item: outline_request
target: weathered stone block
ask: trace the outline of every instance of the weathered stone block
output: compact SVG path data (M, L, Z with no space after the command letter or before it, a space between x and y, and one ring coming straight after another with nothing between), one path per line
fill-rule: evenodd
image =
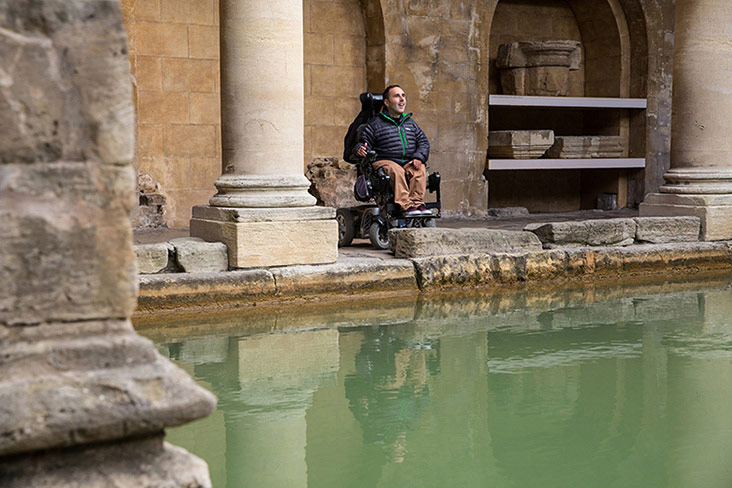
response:
M626 139L622 136L559 136L555 138L553 145L546 151L547 157L558 159L604 158L620 158L624 153L626 146Z
M523 229L537 235L545 248L588 246L626 246L634 243L636 225L633 219L599 219L593 220L532 224L528 225Z
M389 240L391 249L398 258L413 258L442 255L459 254L470 254L496 252L511 252L541 249L541 243L534 234L527 232L508 231L488 229L450 229L428 228L398 228L389 230Z
M554 132L551 130L510 130L506 131L489 131L489 156L495 158L532 159L541 157L554 143Z
M78 320L131 315L135 305L135 258L132 250L129 210L134 202L134 173L130 167L103 166L91 163L39 163L27 165L0 164L0 219L3 227L0 233L0 303L0 323L39 323L52 320Z
M356 166L336 158L321 159L317 158L307 165L305 175L311 182L310 192L316 197L319 205L337 208L357 206L363 204L354 199L353 189L356 178Z
M175 251L175 258L177 263L184 272L192 273L215 272L226 271L228 268L228 256L226 243L218 242L207 242L200 238L187 237L172 239L168 244L173 247Z
M660 243L677 242L691 242L699 240L701 221L698 217L682 217L638 217L633 219L637 223L636 240L640 242Z
M161 272L169 265L169 255L174 249L172 245L168 243L156 243L152 244L135 245L135 251L137 262L138 274L149 274Z
M301 264L320 264L336 262L338 254L337 245L338 235L337 224L335 220L335 209L324 207L312 207L281 209L222 209L205 206L193 207L193 217L190 222L190 232L192 236L199 237L210 242L221 242L226 243L229 251L229 266L236 268L244 268Z
M647 195L639 207L640 216L698 216L701 220L701 239L707 241L727 240L732 239L732 197L727 194L685 194L663 193L652 193Z
M139 276L140 291L137 312L153 312L161 310L192 308L228 307L261 300L263 296L274 296L276 291L273 276L269 271L261 269L233 271L222 273L202 273L190 274L186 273L143 275Z
M75 323L71 332L68 325L46 324L33 327L0 327L8 334L3 345L3 360L0 364L0 378L14 378L0 383L0 403L4 412L0 419L0 455L4 455L79 444L107 441L131 436L156 434L168 426L179 425L206 415L212 411L215 404L213 395L203 390L185 373L159 354L150 341L137 335L128 320L108 320Z
M22 60L5 69L4 91L0 95L0 148L0 162L4 163L66 160L71 161L95 161L114 164L131 160L134 154L134 112L131 104L108 103L112 99L129 101L131 97L126 37L122 24L110 12L119 11L119 6L107 0L69 3L62 0L45 0L31 3L5 2L0 6L1 27L11 29L16 35L4 35L0 41L0 60Z
M151 437L83 447L68 451L59 450L14 457L0 464L0 478L3 482L3 488L52 487L63 488L84 488L110 486L148 486L178 488L190 487L211 488L207 464L179 447L163 442L163 435L156 435Z
M280 267L271 270L275 280L278 294L286 295L329 294L338 294L371 291L402 290L406 293L410 290L417 290L413 264L407 260L392 260L367 263L357 258L341 258L335 263L315 266L307 265Z
M420 289L435 289L468 286L480 286L490 284L493 280L493 257L488 254L463 254L461 255L451 255L435 256L413 259L417 279Z
M527 253L507 253L503 254L492 254L493 262L492 266L495 280L504 283L513 283L519 281L525 281L527 278Z
M566 252L558 250L549 250L547 251L541 251L527 254L525 259L526 275L526 280L550 280L559 277L563 277L567 274L568 261Z

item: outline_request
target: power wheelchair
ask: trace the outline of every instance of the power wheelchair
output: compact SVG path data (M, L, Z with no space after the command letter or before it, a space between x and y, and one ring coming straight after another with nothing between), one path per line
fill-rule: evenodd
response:
M427 168L427 189L429 193L435 193L435 202L425 202L425 206L432 211L432 215L406 216L400 207L395 203L390 178L383 169L374 169L372 163L377 160L377 153L372 150L367 151L366 157L361 157L356 154L362 129L372 117L377 116L383 105L382 94L364 93L359 96L363 108L349 128L344 141L344 159L356 165L360 188L354 187L354 197L365 204L356 207L338 208L336 216L339 230L338 247L350 246L354 237L367 238L376 249L389 249L388 232L390 228L417 227L436 227L436 221L441 215L440 174L436 172L430 173Z

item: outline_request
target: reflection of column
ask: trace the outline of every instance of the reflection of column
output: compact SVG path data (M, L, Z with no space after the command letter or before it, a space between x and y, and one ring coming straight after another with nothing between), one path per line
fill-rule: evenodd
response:
M333 209L313 206L316 200L307 191L309 184L303 173L304 108L302 2L293 0L221 0L221 95L223 173L215 183L219 193L210 199L210 206L194 206L190 235L226 242L229 248L231 267L243 267L334 262L337 257L337 228Z
M732 99L729 95L732 85L729 75L732 52L732 34L727 23L732 16L732 4L727 0L676 0L675 47L673 77L673 99L671 168L664 176L666 183L657 194L649 194L639 208L641 216L662 215L698 215L702 222L702 239L707 240L722 240L732 238L732 139L729 134L732 129Z
M313 393L325 382L333 381L337 372L339 359L338 332L335 328L325 330L283 334L271 334L241 339L238 343L238 364L241 389L236 413L227 415L227 466L228 486L285 487L307 487L308 473L306 462L307 431L306 412L311 405Z

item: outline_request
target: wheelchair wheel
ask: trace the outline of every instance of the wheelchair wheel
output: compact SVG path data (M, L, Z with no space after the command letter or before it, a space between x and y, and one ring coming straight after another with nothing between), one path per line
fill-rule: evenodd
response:
M388 227L385 225L381 225L377 222L373 222L369 229L369 239L371 243L374 247L378 249L383 250L389 249L388 234Z
M351 244L355 234L354 221L352 213L349 209L339 208L336 214L336 220L338 224L338 247L345 247Z

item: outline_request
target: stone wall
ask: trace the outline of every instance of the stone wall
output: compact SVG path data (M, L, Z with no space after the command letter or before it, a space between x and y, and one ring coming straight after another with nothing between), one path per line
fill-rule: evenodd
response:
M304 26L305 143L304 165L316 158L341 157L343 153L343 139L350 124L360 110L359 94L366 91L366 35L360 0L303 0Z
M151 342L136 335L128 318L136 307L137 285L129 214L134 204L135 178L131 163L134 152L134 112L132 107L127 43L118 0L43 0L19 2L0 0L0 69L4 76L0 98L0 216L0 352L0 486L9 488L35 486L91 487L104 486L209 486L205 463L163 442L163 429L207 415L214 407L213 396L198 387L193 380L157 353Z
M121 0L125 28L128 34L135 108L137 119L137 139L135 164L139 172L151 175L159 185L159 190L166 198L165 208L167 226L174 228L188 227L193 205L208 204L208 199L215 193L214 182L221 173L220 135L219 42L218 0Z
M484 3L416 0L304 0L305 148L304 167L314 159L341 156L344 132L359 108L357 95L366 90L381 91L387 83L401 83L408 95L408 108L432 142L431 169L441 172L445 214L482 215L489 206L489 188L484 176L488 131L520 122L521 117L489 120L487 94L498 92L493 64L498 43L529 36L540 38L561 37L582 40L587 50L584 57L593 67L572 73L571 95L648 97L648 111L633 111L627 121L592 113L575 124L585 125L598 134L622 133L629 135L629 157L647 157L647 171L575 171L515 172L491 183L491 203L526 206L535 210L571 210L592 202L591 193L627 190L627 203L633 206L662 183L670 152L671 66L673 51L673 2L640 0L548 0L528 3L515 0L490 0ZM136 80L139 170L151 173L165 196L168 227L187 226L192 205L205 203L214 191L213 182L220 173L220 128L218 120L218 0L121 0L129 34L132 69ZM588 190L584 196L577 191L580 185Z

